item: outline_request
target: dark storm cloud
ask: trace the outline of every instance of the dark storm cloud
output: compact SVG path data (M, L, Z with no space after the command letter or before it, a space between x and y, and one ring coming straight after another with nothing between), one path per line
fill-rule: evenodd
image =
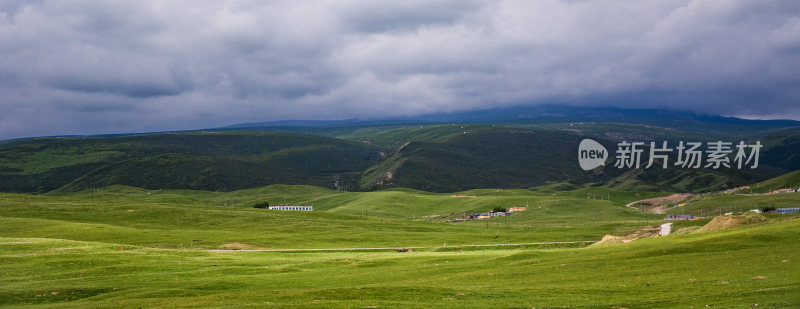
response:
M481 1L277 1L273 2L227 1L64 1L0 1L0 139L28 136L183 129L279 119L325 119L393 116L546 103L632 107L662 107L758 118L800 118L800 4L796 1Z

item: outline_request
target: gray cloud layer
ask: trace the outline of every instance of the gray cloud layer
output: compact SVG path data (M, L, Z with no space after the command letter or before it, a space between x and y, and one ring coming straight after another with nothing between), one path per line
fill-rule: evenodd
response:
M0 139L28 136L185 129L275 119L325 119L393 116L546 103L635 107L665 107L731 115L800 119L800 1L431 1L182 1L61 1L2 1L0 7Z

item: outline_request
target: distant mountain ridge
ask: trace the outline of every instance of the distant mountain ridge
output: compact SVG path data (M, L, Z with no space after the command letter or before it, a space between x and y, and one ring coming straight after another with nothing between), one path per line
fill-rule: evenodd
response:
M633 190L705 192L722 188L762 181L800 168L800 122L788 120L750 120L673 111L540 106L424 116L416 119L366 120L351 119L330 121L298 120L241 124L227 127L183 132L54 138L37 138L0 142L0 191L37 193L74 191L119 184L151 189L163 188L226 191L275 184L304 184L349 190L375 190L398 187L440 192L453 192L478 188L527 188L549 184L571 186L604 185ZM578 167L575 151L582 138L593 138L612 150L619 141L695 141L761 141L764 146L759 170L751 170L659 169L625 171L614 169L586 172Z
M672 110L656 109L632 109L613 107L588 107L556 105L540 105L519 107L490 109L450 113L440 113L412 116L360 120L356 119L334 120L294 120L236 124L216 129L252 128L261 127L317 127L413 124L471 123L480 124L523 124L577 122L622 123L650 125L692 131L711 131L715 133L727 133L732 126L756 127L758 131L795 127L800 127L800 121L792 120L756 120Z
M280 127L287 126L285 127L300 126L328 126L345 125L359 122L359 119L345 119L341 120L284 120L263 122L245 123L230 125L216 129L233 129L238 128L261 127Z
M687 122L688 121L731 124L748 125L793 126L800 126L800 121L779 119L775 120L754 120L707 114L703 114L686 111L659 109L645 109L610 107L551 105L539 105L541 106L519 107L479 110L446 114L435 114L412 117L421 120L435 121L476 122L505 121L535 120L545 122L562 122L569 120L599 122L615 122L621 120L626 123L635 123L657 119L661 121L668 120Z
M478 124L491 124L511 126L576 122L637 124L667 128L691 132L724 135L761 134L792 128L800 128L800 121L783 119L767 120L755 120L674 110L554 105L539 105L489 109L448 113L437 113L412 116L358 119L354 118L334 120L323 120L303 119L240 123L219 127L200 129L124 133L106 133L86 135L59 135L45 136L54 138L119 137L141 135L198 132L249 131L283 131L328 136L342 135L342 132L356 128L446 124L451 123ZM30 139L35 137L9 139L0 143ZM331 128L336 132L330 133Z

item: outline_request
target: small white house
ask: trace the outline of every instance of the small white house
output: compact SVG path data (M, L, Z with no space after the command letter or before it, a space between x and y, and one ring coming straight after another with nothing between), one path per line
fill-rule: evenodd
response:
M277 205L275 206L269 206L270 211L271 210L278 210L297 211L313 211L313 206L303 206L283 205Z

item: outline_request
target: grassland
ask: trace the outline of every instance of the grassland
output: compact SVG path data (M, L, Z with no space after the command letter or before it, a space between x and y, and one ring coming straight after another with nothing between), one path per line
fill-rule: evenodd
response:
M27 139L0 143L0 190L35 194L0 193L0 307L85 308L133 307L427 308L431 307L528 308L658 308L671 307L800 308L800 215L711 216L763 207L798 207L800 193L768 195L696 194L689 205L668 210L670 214L687 213L708 218L674 223L674 234L667 237L645 238L622 244L589 244L608 235L637 235L664 222L663 216L625 207L629 202L666 195L675 191L700 193L746 184L798 167L798 131L778 131L782 126L742 126L735 123L706 124L691 132L680 131L685 121L653 122L669 128L615 123L591 123L515 121L510 117L506 127L470 124L425 125L399 122L343 126L267 128L299 133L262 132L257 128L243 128L248 132L218 131L111 137ZM573 159L579 140L592 136L611 149L618 140L706 140L710 138L735 141L734 135L749 140L764 138L762 165L758 170L613 170L580 171ZM528 206L527 210L510 217L454 223L465 215L514 206ZM758 183L753 194L800 183L797 172ZM314 212L289 212L253 208L259 204L314 205ZM371 192L346 192L335 187L356 188ZM605 121L616 121L612 112Z
M620 245L587 247L583 244L492 247L459 247L474 244L498 244L600 239L605 234L623 235L647 225L660 225L662 217L627 208L625 203L665 193L621 191L604 188L517 190L482 189L441 194L404 189L373 192L345 192L310 186L275 185L231 192L179 190L151 190L122 186L55 195L0 194L0 307L279 307L283 308L444 307L516 308L521 307L681 307L705 305L727 307L792 307L800 305L800 274L799 219L790 215L729 230L644 239ZM529 210L513 217L447 224L446 220L468 213L528 204ZM319 252L272 252L214 251L220 249L287 248L350 248L354 247L419 247L410 252L375 250ZM314 204L314 212L285 212L251 208L253 204L266 201L272 204Z
M98 192L90 191L54 196L3 194L0 236L59 238L84 241L113 242L123 244L174 248L195 247L213 249L228 243L244 243L263 248L310 248L428 246L555 241L596 240L607 234L623 234L639 228L647 219L643 214L611 201L587 199L579 193L556 196L523 190L481 190L458 193L477 197L454 197L450 194L435 194L411 190L401 190L374 192L344 192L309 186L274 186L223 193L185 190L162 190L156 191L120 186L111 187ZM443 221L467 214L490 211L494 207L517 206L531 204L530 210L508 219L461 223L447 223ZM266 201L272 204L314 205L316 212L285 212L251 208L253 204ZM614 192L614 199L623 201L631 198L632 194Z
M384 252L279 253L269 252L215 252L185 249L159 249L108 243L35 238L0 238L0 260L4 265L0 273L0 305L97 308L108 307L265 307L297 308L472 307L494 308L546 307L700 307L704 306L746 308L752 307L785 308L800 306L800 251L797 244L799 220L741 229L640 240L619 246L576 249L533 250L527 249L439 252L429 251L404 253Z

